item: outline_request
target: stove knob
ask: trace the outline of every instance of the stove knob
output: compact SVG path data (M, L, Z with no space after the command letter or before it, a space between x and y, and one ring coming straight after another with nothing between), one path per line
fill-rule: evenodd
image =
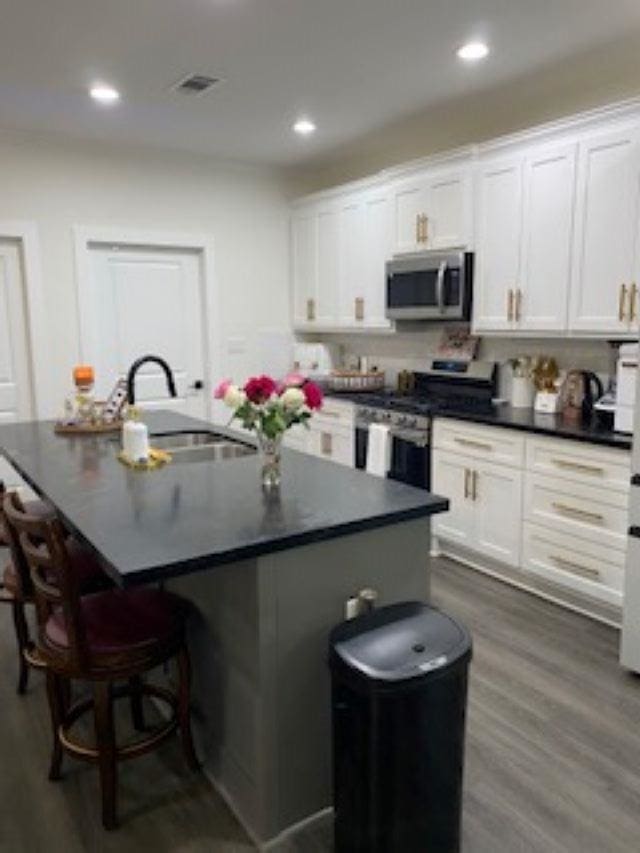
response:
M407 424L407 417L405 416L399 416L397 420L397 422L398 426L402 426Z
M389 422L391 419L391 414L388 412L383 412L381 416L381 420L385 422Z
M406 424L408 427L415 428L417 425L417 418L414 417L412 418L407 419Z

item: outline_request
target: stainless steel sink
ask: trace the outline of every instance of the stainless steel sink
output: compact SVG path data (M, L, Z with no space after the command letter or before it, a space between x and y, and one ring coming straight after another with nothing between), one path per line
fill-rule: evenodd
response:
M150 435L150 446L171 452L174 462L187 462L214 461L237 458L255 454L257 451L255 446L243 442L215 432L202 430L198 431L175 432Z

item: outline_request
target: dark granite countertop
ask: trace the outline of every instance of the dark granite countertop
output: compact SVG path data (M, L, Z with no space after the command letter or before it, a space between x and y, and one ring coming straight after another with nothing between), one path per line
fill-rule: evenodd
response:
M603 428L594 417L589 423L574 423L564 420L561 415L544 414L535 412L531 409L515 408L507 404L497 404L485 412L466 411L454 409L434 412L432 417L462 420L488 425L519 430L553 437L564 438L621 449L631 449L632 437L626 434L617 433L612 430ZM366 396L355 393L328 393L333 399L347 401L357 404L374 405L373 401L365 401Z
M448 509L448 500L396 482L376 477L291 450L283 451L283 480L279 494L266 495L260 487L260 462L257 454L223 461L176 462L152 472L131 471L116 460L118 442L112 437L68 437L55 435L50 421L0 425L0 449L31 487L54 505L69 528L95 551L118 584L127 585L162 579L297 546L431 515ZM151 433L203 429L234 434L229 430L171 412L163 411L144 414Z

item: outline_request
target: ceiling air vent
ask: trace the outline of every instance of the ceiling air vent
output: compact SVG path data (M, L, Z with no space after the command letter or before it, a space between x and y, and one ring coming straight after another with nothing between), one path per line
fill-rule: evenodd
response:
M203 94L222 82L220 78L216 78L200 74L192 74L180 80L170 88L174 91L183 94L194 96Z

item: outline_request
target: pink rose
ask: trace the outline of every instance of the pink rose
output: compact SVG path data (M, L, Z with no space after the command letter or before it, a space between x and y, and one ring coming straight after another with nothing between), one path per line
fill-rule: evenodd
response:
M322 408L323 399L323 395L322 391L318 385L309 381L304 384L302 389L304 393L307 407L313 410Z
M270 377L262 374L262 376L250 378L244 386L244 390L249 400L255 404L260 404L266 402L276 390L276 382Z
M214 399L224 399L225 396L228 389L232 383L232 379L227 379L220 382L214 392Z

